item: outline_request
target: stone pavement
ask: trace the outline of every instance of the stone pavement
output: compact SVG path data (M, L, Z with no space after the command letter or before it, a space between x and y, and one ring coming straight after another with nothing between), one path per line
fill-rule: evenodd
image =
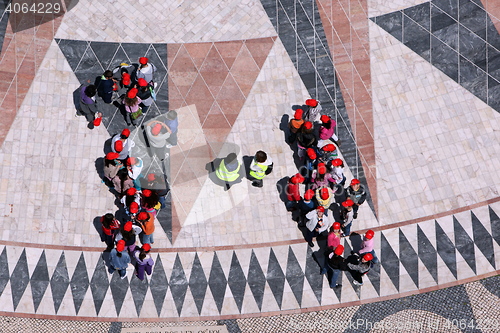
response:
M251 331L248 323L265 322L262 331L273 331L279 315L302 316L301 322L311 322L308 312L351 313L352 318L385 321L413 318L423 311L451 319L447 313L422 308L383 310L398 305L398 299L418 294L423 303L443 299L458 307L452 289L472 297L495 278L469 283L498 274L500 262L500 222L498 150L500 120L498 98L500 58L499 9L490 1L434 1L336 0L301 1L281 0L215 1L201 5L192 1L107 2L66 0L63 14L27 15L3 12L0 21L0 108L0 213L0 305L1 315L17 317L118 322L164 320L198 322L202 320L236 322L241 331ZM107 149L107 140L126 126L118 107L106 106L102 125L92 130L75 113L73 94L79 87L123 62L133 63L145 55L157 66L158 97L140 123L175 109L179 115L179 138L164 164L147 156L141 127L131 128L136 147L132 155L144 157L147 172L166 173L171 189L166 208L158 213L153 256L156 262L152 276L141 282L134 276L132 266L125 281L106 272L106 258L98 232L100 215L118 210L111 192L101 181L98 168ZM297 172L294 151L285 143L287 121L308 97L320 99L325 113L335 118L348 180L358 178L367 185L370 195L353 227L359 234L370 228L376 231L375 249L382 263L368 273L363 287L355 287L350 276L342 275L342 288L331 291L313 256L318 247L310 249L285 206L281 190L288 176ZM206 164L233 151L243 160L261 149L273 157L274 169L258 190L245 179L226 192L211 180ZM462 313L465 319L493 318L494 307L485 312L473 306ZM343 241L348 252L359 245L359 235ZM95 323L99 329L120 329L115 325Z

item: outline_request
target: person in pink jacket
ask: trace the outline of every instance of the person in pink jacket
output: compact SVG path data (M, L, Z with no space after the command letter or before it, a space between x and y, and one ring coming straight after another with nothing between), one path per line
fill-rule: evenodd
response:
M335 130L336 124L335 120L331 119L330 117L326 115L321 115L320 119L322 123L319 130L319 139L322 140L327 140L331 139L337 146L340 146L340 142L338 138L335 134Z
M374 248L374 231L372 230L368 230L365 234L363 238L363 240L361 244L361 249L357 252L361 255L365 254L366 253L371 253L373 257L372 263L378 263L378 259L375 253Z

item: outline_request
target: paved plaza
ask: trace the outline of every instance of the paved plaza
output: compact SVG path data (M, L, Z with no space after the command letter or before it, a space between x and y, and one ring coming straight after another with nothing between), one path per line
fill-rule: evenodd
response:
M54 0L61 8L55 13L23 13L14 1L0 4L0 332L118 332L129 327L226 326L229 332L388 332L405 323L409 332L499 332L500 209L500 4L493 0L288 0L140 1ZM342 272L342 287L331 289L317 262L320 241L309 247L286 205L284 186L300 165L295 149L286 142L289 121L309 97L320 101L324 113L335 119L347 181L357 177L370 192L353 225L354 235L342 239L346 255L359 246L364 231L375 230L375 251L380 261L365 275L363 287L355 285L350 274ZM103 158L110 150L110 138L128 127L131 131L132 155L144 159L143 173L165 174L170 191L155 220L152 275L139 281L131 264L126 279L108 272L109 254L100 236L100 216L121 211L119 202L102 179ZM135 126L128 126L118 107L96 101L103 116L101 125L91 129L83 117L76 116L75 99L82 85L89 85L107 69L136 62L146 56L155 66L156 100ZM272 173L265 177L262 188L253 187L246 177L226 191L215 181L209 164L233 151L243 163L261 149L275 161ZM150 120L164 120L169 109L178 112L178 144L169 148L165 161L151 156L143 129Z

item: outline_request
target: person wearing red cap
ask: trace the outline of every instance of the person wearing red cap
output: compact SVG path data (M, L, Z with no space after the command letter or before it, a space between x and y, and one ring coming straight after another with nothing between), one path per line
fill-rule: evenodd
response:
M132 125L137 126L136 119L142 114L142 110L139 105L142 101L142 99L136 95L138 94L138 88L131 88L125 95L125 97L122 102L124 106L125 111L126 115L125 119L128 126Z
M336 185L342 186L343 187L345 183L346 179L345 175L344 174L344 164L342 160L338 158L337 158L331 161L331 168L330 173Z
M361 244L361 249L357 252L361 255L363 255L366 253L371 253L373 257L372 261L375 265L379 262L374 250L374 231L372 230L368 230L365 234L363 238L363 240Z
M106 70L102 76L97 77L94 84L97 90L98 97L101 97L106 104L111 104L113 100L113 87L117 81L113 77L113 72L110 70Z
M341 225L344 236L350 236L353 219L354 214L353 207L354 204L352 200L348 199L346 201L342 202L341 206L342 206L340 214L341 221Z
M107 245L107 247L106 251L110 250L113 248L115 232L116 233L120 227L120 222L116 219L112 213L107 213L101 217L100 221L102 225L102 229L104 241Z
M126 128L122 130L122 132L117 134L112 137L111 142L111 148L113 152L115 152L119 153L119 155L118 159L122 160L126 160L130 153L131 149L131 148L135 146L135 142L130 138L129 137L131 133L129 129L127 128ZM120 149L116 149L121 145L121 151L117 151ZM121 141L121 144L116 145L118 141Z
M128 266L131 262L129 254L125 251L125 241L121 240L116 243L116 248L112 249L110 253L110 262L109 273L112 274L117 270L121 278L121 279L125 279L127 274L126 270Z
M153 274L152 273L152 269L154 262L150 254L151 247L150 244L144 244L137 252L136 250L134 254L136 261L136 266L135 264L136 271L136 275L141 281L144 280L145 272L149 275Z
M345 260L342 256L344 250L344 246L339 244L332 252L328 255L327 266L330 271L331 278L330 276L329 282L330 288L338 288L343 285L337 283L338 279L340 275L341 271L345 271L348 270Z
M133 187L134 185L133 180L128 176L128 172L126 168L122 168L118 170L117 174L112 180L113 185L114 189L117 193L119 198L121 198L125 194L128 189Z
M321 235L327 238L327 233L334 221L326 213L325 215L325 210L323 206L319 206L314 210L305 215L308 220L306 223L307 232L306 233L305 238L308 243L309 247L314 247L314 243L312 241L312 237L317 237Z
M171 135L171 129L165 123L155 119L154 119L145 124L145 132L149 143L150 151L150 155L153 156L155 155L162 161L167 158L168 158L169 154L165 149L170 147L167 141Z
M346 188L346 192L348 197L354 202L353 208L354 212L353 218L356 219L358 215L357 214L360 205L363 204L366 199L367 195L366 189L365 189L364 185L362 185L358 179L352 179L349 187Z
M335 130L336 124L335 120L326 115L321 115L320 119L322 123L319 129L319 139L328 143L329 143L330 138L337 146L340 146L340 141L336 135L335 134Z
M123 164L118 160L119 156L119 154L115 152L111 152L106 155L104 163L103 173L105 178L104 181L108 187L112 187L113 186L112 181L115 177L120 169L123 167Z
M141 174L144 164L142 159L138 157L129 157L126 161L125 165L126 164L129 176L133 181L134 183L134 187L138 189L139 191L141 188L141 184L140 180Z
M305 152L308 148L316 148L318 141L314 133L313 127L311 122L305 122L300 129L297 135L297 139L298 155L301 160L305 159L304 158Z
M268 156L264 151L259 150L256 153L250 165L249 175L248 179L252 181L252 186L257 187L263 187L263 178L267 175L271 173L273 169L273 162L270 156Z
M141 227L135 224L131 221L127 221L126 223L122 224L121 229L115 236L115 241L117 242L121 240L125 242L125 246L130 254L134 253L136 246L136 236L141 233L142 230Z
M126 191L124 196L120 199L120 201L125 208L126 206L126 211L130 212L129 206L130 208L131 204L135 202L138 208L140 205L140 198L141 198L140 194L135 187L131 187Z
M341 234L342 236L341 227L341 223L337 222L334 222L332 226L328 235L327 242L327 247L332 250L334 250L341 242Z
M158 175L153 173L149 173L145 177L141 177L141 187L144 189L148 189L154 191L158 194L160 203L162 208L166 208L166 197L170 190L170 188L166 174Z
M318 204L318 206L322 206L326 209L328 209L333 202L334 198L334 194L332 190L330 188L326 187L316 188L315 194L316 200Z
M287 184L285 188L285 194L286 192L288 202L286 204L287 210L291 211L295 210L297 203L302 199L300 195L300 184L304 183L305 178L299 173L297 173L297 174L289 178Z
M102 117L102 113L98 112L97 104L95 100L95 96L97 92L96 86L92 85L87 86L83 86L80 90L80 101L79 99L80 104L76 115L84 115L88 123L88 127L93 130L94 126L93 123L96 118Z
M354 253L346 259L348 271L349 271L354 279L353 284L360 286L363 285L363 276L371 269L373 256L369 252L361 256L356 253Z
M143 189L141 196L141 208L152 215L154 217L156 217L157 211L160 209L161 205L159 201L159 196L157 192L153 190L145 189Z
M141 227L142 231L140 235L142 245L143 244L153 244L154 242L153 234L155 230L154 217L153 215L147 212L140 212L135 218L135 220L140 227Z
M305 226L306 216L306 214L315 209L316 208L316 204L312 199L314 196L314 191L310 189L308 189L304 194L304 196L302 200L298 201L297 206L298 210L299 208L300 214L298 220L298 226L301 227Z
M294 114L294 116L289 122L288 126L290 131L290 135L288 137L288 144L292 144L296 141L297 135L301 127L304 123L303 116L303 110L301 109L297 109Z
M317 168L313 170L311 180L312 186L311 184L311 189L316 190L317 188L324 187L329 187L334 181L330 173L327 172L327 168L325 163L318 163Z
M305 116L306 121L314 122L317 118L322 109L321 105L319 101L315 99L307 99L305 102L306 106L308 107Z
M157 70L156 66L154 64L150 63L148 58L144 57L140 57L139 60L139 67L136 73L136 76L137 80L141 78L145 80L148 84L156 88L156 83L154 83L154 75Z
M324 164L330 165L331 161L337 158L338 158L338 151L335 145L331 143L326 143L329 141L319 141L318 146L319 155L319 159L320 161L326 163Z

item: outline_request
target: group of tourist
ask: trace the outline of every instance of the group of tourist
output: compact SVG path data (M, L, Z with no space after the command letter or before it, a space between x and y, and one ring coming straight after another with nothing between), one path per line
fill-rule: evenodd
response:
M111 138L110 152L104 157L103 181L118 198L124 217L119 219L110 212L101 217L103 239L110 253L109 272L118 271L122 279L126 278L128 264L134 264L137 278L143 281L145 274L151 274L154 262L150 255L151 247L154 242L155 220L158 211L166 206L166 197L169 191L166 175L151 173L144 174L144 160L137 156L130 156L135 143L130 137L131 131L127 127ZM97 77L93 85L83 86L80 90L80 114L85 116L91 128L100 124L103 114L99 109L97 98L101 98L103 103L115 105L122 109L127 126L136 126L156 98L154 75L156 68L146 57L140 57L137 65L122 63L113 70L106 70L102 76ZM169 156L167 149L177 144L177 135L178 123L176 111L168 111L162 120L154 119L143 123L144 134L147 139L148 150L153 160L155 155L161 162ZM136 245L140 242L141 246Z
M308 99L302 109L296 109L293 117L289 122L288 126L289 130L288 143L297 149L297 153L300 160L299 172L289 178L285 189L287 197L287 208L298 213L297 219L299 227L304 230L304 236L310 247L314 247L313 238L327 239L326 248L320 249L323 255L318 257L321 269L321 274L325 274L329 271L331 288L339 287L337 280L342 270L350 272L354 279L354 284L363 285L362 276L368 272L373 263L378 261L373 248L374 231L370 230L365 234L359 250L344 258L344 248L341 244L341 238L351 236L351 230L354 220L358 218L358 208L365 202L367 195L366 189L359 179L353 178L345 189L346 178L344 171L344 161L339 157L338 148L341 143L335 133L336 122L327 115L321 115L322 108L320 102L314 99Z

